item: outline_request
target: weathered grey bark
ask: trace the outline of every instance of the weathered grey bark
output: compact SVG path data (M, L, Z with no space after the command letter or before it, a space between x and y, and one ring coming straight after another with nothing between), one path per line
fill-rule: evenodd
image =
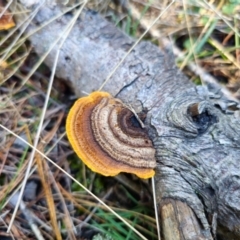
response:
M222 99L211 97L204 87L196 87L176 68L173 57L169 51L162 52L159 48L148 42L142 41L130 54L103 89L132 106L138 112L144 109L148 110L146 126L157 150L156 189L161 220L163 239L213 239L216 220L218 224L217 231L226 239L240 239L240 134L239 115L227 115L222 111L228 102ZM91 11L84 11L67 38L61 50L56 73L58 77L64 78L72 83L77 95L82 95L98 89L118 62L122 59L134 41L97 14ZM62 32L67 23L73 18L72 14L66 14L60 18L28 38L36 51L41 57ZM25 32L30 32L62 11L61 6L51 4L42 7L28 28ZM56 55L57 47L55 47L44 61L48 66L52 66ZM174 228L176 235L172 234Z

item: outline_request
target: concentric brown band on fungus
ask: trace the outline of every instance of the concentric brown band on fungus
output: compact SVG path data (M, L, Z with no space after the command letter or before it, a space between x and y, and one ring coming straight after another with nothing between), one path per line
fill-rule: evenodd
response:
M93 171L101 174L105 176L114 176L122 172L133 173L142 178L151 178L155 173L153 169L156 166L155 153L152 143L144 129L137 124L133 113L127 108L123 104L120 100L112 97L109 93L103 92L92 92L89 96L78 99L70 110L68 117L67 116L66 130L68 138L74 150L84 163Z

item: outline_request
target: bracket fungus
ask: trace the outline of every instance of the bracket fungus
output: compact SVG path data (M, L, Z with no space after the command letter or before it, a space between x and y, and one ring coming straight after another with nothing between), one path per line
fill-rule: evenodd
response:
M74 150L82 161L93 171L106 176L114 176L122 172L133 173L142 178L150 178L155 174L154 169L156 165L155 150L145 130L140 125L132 112L123 104L121 100L114 98L108 93L104 92L92 92L89 96L78 99L70 110L66 124L66 130L68 138Z

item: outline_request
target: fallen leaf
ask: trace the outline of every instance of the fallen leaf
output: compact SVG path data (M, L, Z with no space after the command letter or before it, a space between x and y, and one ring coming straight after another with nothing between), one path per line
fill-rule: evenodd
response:
M13 20L12 14L7 11L5 11L5 12L0 19L0 30L6 30L15 26L15 24ZM2 12L4 8L1 8L0 6L0 13Z

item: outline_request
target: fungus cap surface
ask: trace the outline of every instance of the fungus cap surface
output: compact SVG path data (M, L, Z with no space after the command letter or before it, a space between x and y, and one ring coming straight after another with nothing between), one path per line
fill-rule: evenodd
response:
M155 154L155 150L145 130L137 122L137 120L134 115L129 109L125 107L121 100L114 98L108 93L104 92L92 92L89 96L80 98L75 102L68 115L66 125L66 130L69 141L74 150L82 161L93 171L101 174L105 176L114 176L122 172L133 173L142 178L150 178L155 174L154 169L156 165Z

